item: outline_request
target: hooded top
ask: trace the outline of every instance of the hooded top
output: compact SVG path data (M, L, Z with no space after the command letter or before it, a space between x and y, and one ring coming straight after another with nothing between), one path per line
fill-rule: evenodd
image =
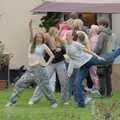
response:
M99 35L96 47L94 51L96 54L101 56L105 54L106 53L112 52L112 31L109 29L104 29L106 30L102 30Z

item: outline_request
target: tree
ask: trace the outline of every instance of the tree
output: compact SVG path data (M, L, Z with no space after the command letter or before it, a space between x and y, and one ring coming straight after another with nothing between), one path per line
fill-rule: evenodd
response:
M47 31L51 28L49 27L56 26L57 23L61 20L63 13L57 12L48 12L47 15L43 16L41 19L41 24L39 24L39 27L44 27Z

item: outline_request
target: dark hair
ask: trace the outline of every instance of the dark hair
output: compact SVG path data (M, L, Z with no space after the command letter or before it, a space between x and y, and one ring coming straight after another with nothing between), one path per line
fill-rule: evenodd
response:
M72 33L73 37L73 40L76 41L77 39L77 34L75 29L74 28Z
M105 19L100 19L98 22L99 25L102 25L106 27L106 29L109 25L109 21Z

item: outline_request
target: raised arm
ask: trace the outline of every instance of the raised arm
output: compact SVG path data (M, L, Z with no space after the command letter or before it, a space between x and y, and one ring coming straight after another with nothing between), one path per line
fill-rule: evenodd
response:
M32 18L29 22L29 26L30 38L30 43L32 43L33 39L33 35L32 22Z

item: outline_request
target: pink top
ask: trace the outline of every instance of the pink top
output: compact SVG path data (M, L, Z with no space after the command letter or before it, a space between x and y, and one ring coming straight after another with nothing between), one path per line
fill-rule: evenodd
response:
M62 24L60 24L60 33L59 34L61 39L66 40L66 35L69 30L69 27L64 23Z
M95 49L97 44L99 34L98 36L98 34L95 34L91 35L90 41L91 49L93 52L94 50Z

